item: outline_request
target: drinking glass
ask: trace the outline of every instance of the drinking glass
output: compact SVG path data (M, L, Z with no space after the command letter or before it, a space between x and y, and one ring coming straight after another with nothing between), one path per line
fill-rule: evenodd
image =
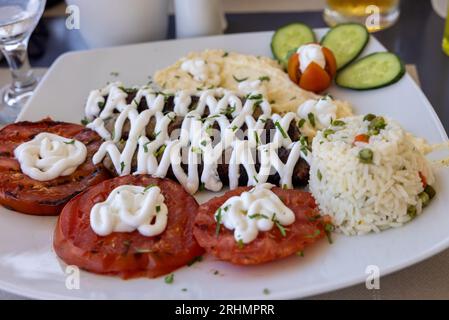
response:
M449 5L448 8L448 13L446 17L445 27L443 39L442 46L444 53L449 56Z
M400 12L399 7L399 0L327 0L323 17L325 21L330 27L340 23L351 22L357 22L363 24L365 24L370 32L379 31L392 25L397 21Z
M27 48L30 36L37 24L44 11L46 0L0 0L0 49L7 61L12 75L12 83L4 88L0 89L0 123L8 123L15 120L20 110L32 93L37 84L37 79L31 70L27 53Z

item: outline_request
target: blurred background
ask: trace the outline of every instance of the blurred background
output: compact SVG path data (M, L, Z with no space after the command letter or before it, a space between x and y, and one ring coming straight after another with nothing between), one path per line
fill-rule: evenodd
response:
M449 108L443 107L449 104L449 91L447 87L449 76L449 57L441 50L447 10L447 0L263 0L67 0L47 0L45 10L42 17L31 35L28 48L31 65L38 76L42 76L55 60L63 53L77 50L164 39L171 39L216 34L274 30L285 24L300 21L312 27L323 27L347 20L364 21L370 5L375 4L379 8L382 20L379 28L371 29L387 49L399 55L419 80L423 90L433 105L448 130L449 126ZM0 62L0 87L11 82L11 77L7 62L3 58ZM449 53L449 25L447 35L447 45ZM0 6L5 2L20 0L2 0Z

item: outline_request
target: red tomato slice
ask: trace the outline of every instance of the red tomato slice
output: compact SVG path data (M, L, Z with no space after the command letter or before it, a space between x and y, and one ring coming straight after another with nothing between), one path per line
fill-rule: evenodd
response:
M83 269L96 273L119 275L124 278L143 276L148 277L156 277L170 272L186 264L202 254L203 250L197 243L193 235L193 225L198 206L196 200L184 190L181 185L168 179L153 178L147 175L129 175L108 180L90 188L70 201L64 208L59 218L54 235L54 247L58 256L68 264L76 265ZM150 237L143 236L137 231L126 233L113 233L107 236L99 236L90 228L90 211L94 204L104 201L112 190L121 185L128 184L141 186L156 185L160 187L168 209L168 220L166 230L158 236Z
M299 86L304 89L310 91L317 93L322 91L326 89L330 86L332 80L329 74L315 62L311 62L307 67L304 72L301 76L299 82Z
M332 79L335 77L337 70L337 65L335 57L332 51L325 47L322 47L322 51L326 61L326 67L325 65L326 72L327 70L329 74Z
M276 187L271 190L278 195L285 205L292 209L296 218L293 224L285 227L286 233L284 237L279 229L275 227L267 232L260 232L255 240L242 246L237 243L234 237L234 231L221 226L217 237L216 230L216 222L214 216L219 207L223 205L230 197L239 195L243 192L251 189L248 187L243 187L230 191L220 197L215 198L200 206L195 222L194 233L199 244L209 253L221 260L229 261L235 264L246 265L259 264L283 258L302 251L307 246L315 242L325 236L324 220L320 219L316 204L310 193L297 190L286 190Z
M95 166L92 162L92 157L102 143L102 139L95 132L80 125L54 121L46 119L38 122L20 122L6 126L0 132L0 203L4 206L20 212L35 215L58 215L66 203L72 198L89 187L109 178L109 174L102 164ZM68 176L62 176L49 181L37 181L27 176L21 172L20 165L14 156L14 149L19 145L31 139L40 132L47 132L78 140L86 145L88 153L86 161L78 167L76 171Z
M287 69L289 77L294 83L298 84L300 76L299 63L299 57L297 53L293 53L290 57L288 63Z

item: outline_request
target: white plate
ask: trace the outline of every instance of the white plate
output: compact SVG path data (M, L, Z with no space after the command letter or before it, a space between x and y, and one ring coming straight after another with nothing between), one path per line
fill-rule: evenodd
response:
M102 276L81 272L80 290L68 290L65 285L66 277L64 264L56 257L52 247L52 232L57 218L29 217L0 208L0 288L19 294L35 298L84 298L175 299L192 298L196 299L239 298L257 299L270 298L297 298L332 290L365 281L367 265L377 265L382 275L401 269L435 254L449 246L449 217L444 199L449 199L449 171L438 172L437 197L419 218L403 227L378 234L356 237L334 236L334 245L329 245L325 240L306 251L304 258L295 256L284 260L255 267L239 267L216 261L209 257L202 262L176 271L174 284L166 285L163 278L124 281L118 278ZM167 66L189 51L210 48L220 48L258 55L270 55L269 45L272 32L262 32L153 43L85 52L69 53L58 59L44 78L29 104L20 116L20 120L39 120L47 115L58 120L77 122L83 117L83 105L89 91L115 79L109 73L120 72L119 78L129 85L146 83L148 76L158 69ZM354 106L357 113L371 112L392 117L400 121L406 129L435 143L448 139L444 130L428 100L407 74L400 82L383 89L361 92L331 88L330 92L340 99L349 100ZM374 39L371 40L364 54L385 49ZM269 289L270 295L263 294L264 288ZM220 275L214 275L213 270L219 270ZM210 194L202 196L202 202ZM323 34L324 30L318 30L319 35Z

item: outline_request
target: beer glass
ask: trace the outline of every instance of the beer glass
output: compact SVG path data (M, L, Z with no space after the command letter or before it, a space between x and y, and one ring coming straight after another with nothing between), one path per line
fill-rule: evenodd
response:
M324 20L330 27L340 23L349 22L356 22L367 25L366 26L371 33L388 27L395 23L399 16L399 0L327 0L324 12Z

